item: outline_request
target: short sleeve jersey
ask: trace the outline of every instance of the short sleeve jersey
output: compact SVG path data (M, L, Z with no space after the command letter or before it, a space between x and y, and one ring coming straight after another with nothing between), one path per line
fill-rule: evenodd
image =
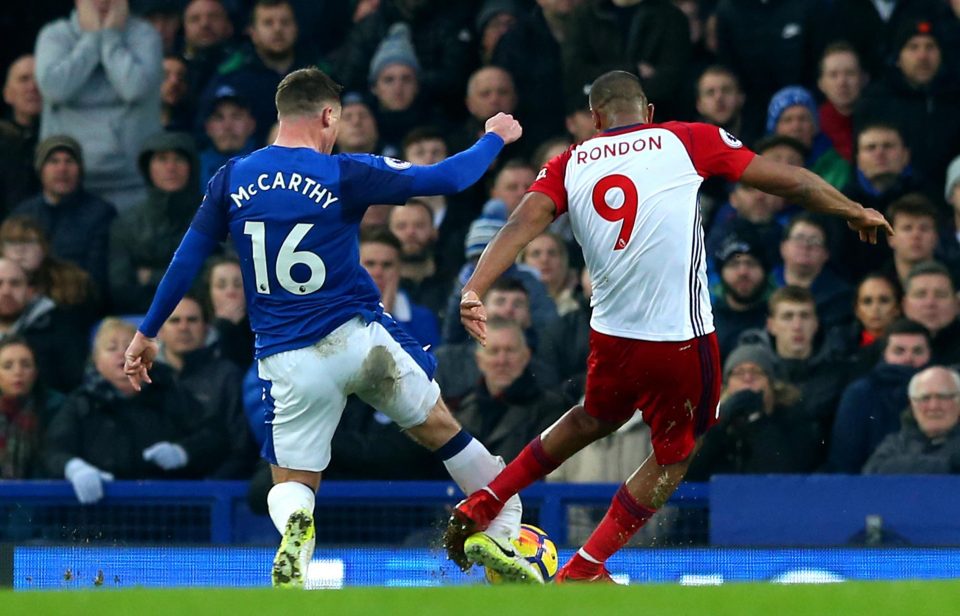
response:
M717 175L736 182L755 155L727 131L709 124L670 122L661 124L642 124L613 129L572 147L547 163L529 190L543 193L554 201L557 216L568 212L574 234L581 246L593 287L591 328L604 334L651 341L684 341L714 331L706 274L704 239L697 191L704 179Z
M244 157L232 159L211 178L202 204L191 227L220 242L230 234L240 261L251 326L256 336L256 357L260 357L313 344L356 315L372 320L382 313L379 291L359 261L359 222L370 204L401 204L411 197L416 171L408 162L368 155L326 155L307 148L269 146Z

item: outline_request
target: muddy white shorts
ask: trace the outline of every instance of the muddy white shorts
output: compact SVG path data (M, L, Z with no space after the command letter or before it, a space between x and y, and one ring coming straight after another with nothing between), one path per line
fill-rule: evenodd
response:
M269 462L288 469L315 471L324 471L330 460L332 438L350 394L354 394L405 429L421 425L439 398L440 390L433 378L436 360L386 314L369 324L359 317L350 320L314 345L269 356L258 361L259 377L267 382L265 391L267 434L262 453Z

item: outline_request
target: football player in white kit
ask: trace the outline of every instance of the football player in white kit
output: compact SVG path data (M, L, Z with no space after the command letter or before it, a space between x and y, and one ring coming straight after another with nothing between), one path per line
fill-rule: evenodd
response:
M703 180L716 174L779 195L812 211L843 217L863 241L876 242L878 233L893 234L890 225L879 212L855 204L811 172L756 156L722 128L706 124L674 122L652 124L653 111L635 75L615 70L596 79L590 91L590 104L597 135L547 162L510 219L484 251L477 268L462 290L461 319L473 338L484 344L486 314L480 298L523 248L561 214L568 214L593 284L591 330L585 399L529 444L489 485L469 496L454 509L443 540L451 557L476 540L472 533L482 531L508 498L547 474L586 445L613 432L638 412L650 427L654 452L619 488L606 515L586 543L558 573L555 581L613 581L604 564L667 500L682 479L703 434L717 421L721 371L708 294L698 191Z

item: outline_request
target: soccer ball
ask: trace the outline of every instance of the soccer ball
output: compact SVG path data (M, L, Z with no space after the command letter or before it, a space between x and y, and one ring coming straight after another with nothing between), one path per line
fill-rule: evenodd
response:
M520 530L519 537L514 541L515 549L539 570L545 583L551 581L559 569L559 562L557 548L546 532L535 526L528 524L522 524ZM497 584L502 582L501 576L496 572L486 569L486 577L490 583Z

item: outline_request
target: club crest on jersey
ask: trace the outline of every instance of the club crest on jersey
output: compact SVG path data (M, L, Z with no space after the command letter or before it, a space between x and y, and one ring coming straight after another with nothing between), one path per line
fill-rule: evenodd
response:
M387 166L397 170L403 170L411 167L413 163L405 161L390 157L384 157L383 159Z
M724 129L723 128L719 128L720 137L729 147L734 148L740 148L744 145L740 140Z

